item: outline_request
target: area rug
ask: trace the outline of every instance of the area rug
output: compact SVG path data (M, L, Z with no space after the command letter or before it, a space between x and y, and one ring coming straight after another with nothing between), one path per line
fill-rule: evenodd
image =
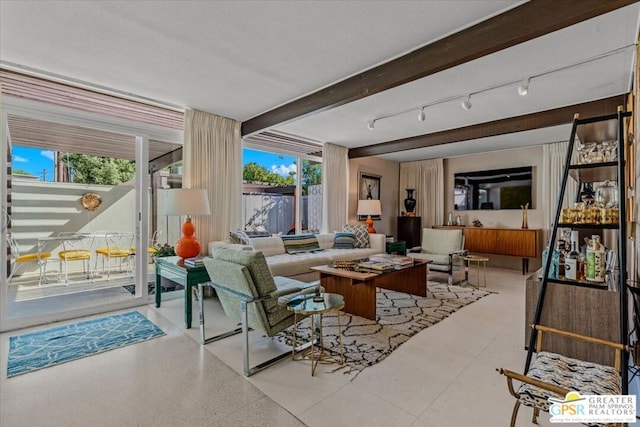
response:
M163 331L138 311L125 313L79 322L16 336L10 337L7 371L7 377L11 377L122 347L165 335Z
M377 321L366 319L359 316L348 314L341 314L342 333L345 361L344 373L359 371L383 360L402 344L420 331L441 321L459 309L491 293L473 288L429 282L427 298L403 293L384 290L377 292ZM331 313L323 316L323 334L325 348L336 355L334 349L339 349L339 338L336 314ZM298 338L308 339L310 331L310 321L308 317L298 324ZM292 345L293 326L275 336L282 342Z

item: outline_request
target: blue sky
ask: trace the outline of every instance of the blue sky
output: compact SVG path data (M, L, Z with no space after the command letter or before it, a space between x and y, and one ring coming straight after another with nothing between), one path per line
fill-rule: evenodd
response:
M246 165L247 163L254 162L266 168L270 171L278 173L284 177L288 176L290 171L295 172L296 168L295 162L296 158L291 156L282 155L264 152L262 151L247 149L243 149L243 165Z
M44 169L46 181L52 181L54 177L53 173L54 167L54 151L35 148L29 148L14 146L12 152L13 157L12 168L25 170L32 175L37 176L42 180Z
M52 181L54 177L54 152L49 150L13 146L13 159L12 168L25 170L32 175L37 176L42 179L44 170L46 181ZM283 176L288 176L290 171L295 171L295 157L264 152L256 150L243 149L243 165L251 162L255 162L264 167L270 171L276 172Z

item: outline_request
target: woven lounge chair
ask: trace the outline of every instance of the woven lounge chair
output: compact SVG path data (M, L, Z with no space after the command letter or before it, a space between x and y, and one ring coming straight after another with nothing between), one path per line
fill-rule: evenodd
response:
M224 247L214 247L212 257L204 258L204 264L212 282L198 285L198 300L199 304L201 341L203 345L242 332L243 336L243 370L245 375L249 376L267 367L291 354L286 352L254 367L250 367L249 354L249 328L271 337L292 325L294 321L294 312L287 309L287 302L301 294L315 293L319 286L319 283L307 283L280 276L272 276L262 252L241 250ZM226 315L234 320L243 323L241 328L213 337L205 338L204 318L203 291L204 285L215 288Z

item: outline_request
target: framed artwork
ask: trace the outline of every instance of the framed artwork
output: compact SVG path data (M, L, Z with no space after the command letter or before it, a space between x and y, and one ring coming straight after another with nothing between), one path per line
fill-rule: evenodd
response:
M369 174L360 172L359 177L358 196L358 200L368 200L366 199L380 200L381 188L381 177L376 175ZM371 217L374 220L381 220L381 215L375 215ZM359 215L358 218L359 221L364 221L366 218L366 216Z

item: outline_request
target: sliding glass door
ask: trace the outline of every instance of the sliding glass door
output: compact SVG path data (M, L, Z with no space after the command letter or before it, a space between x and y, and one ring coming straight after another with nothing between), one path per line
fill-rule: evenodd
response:
M162 142L162 132L141 125L33 102L5 98L2 109L1 170L0 206L7 224L3 228L0 258L0 305L2 331L147 303L149 288L154 279L149 248L154 231L151 205L153 198L150 189L149 160L180 147L175 131L169 134L170 141Z

